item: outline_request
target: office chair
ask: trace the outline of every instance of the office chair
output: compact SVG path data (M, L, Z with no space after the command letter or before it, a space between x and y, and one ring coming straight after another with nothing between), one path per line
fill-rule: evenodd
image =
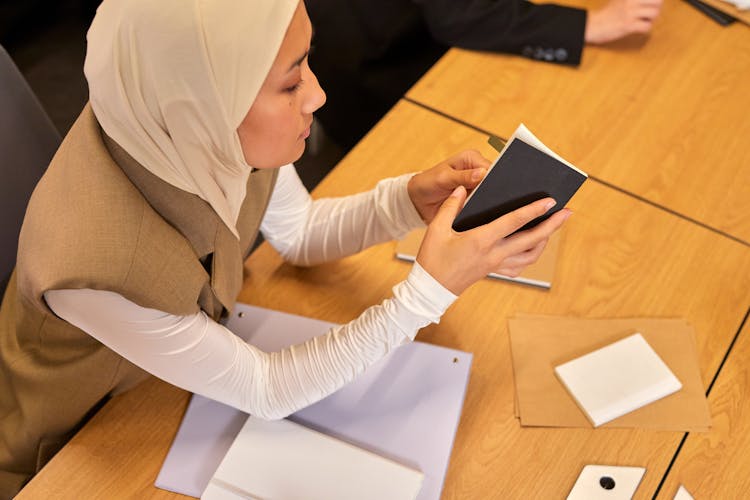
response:
M60 135L16 66L4 48L0 46L0 297L3 296L16 261L18 238L25 211L33 189L45 170L61 141Z

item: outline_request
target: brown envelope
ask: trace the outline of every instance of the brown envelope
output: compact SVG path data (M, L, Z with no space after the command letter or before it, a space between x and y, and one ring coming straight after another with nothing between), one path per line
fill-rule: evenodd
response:
M554 367L635 333L639 331L683 385L682 390L609 422L600 427L619 427L682 431L707 431L711 424L710 414L701 379L692 327L683 319L581 319L564 317L521 315L508 321L516 391L517 413L523 426L577 427L592 428L591 424L554 373Z

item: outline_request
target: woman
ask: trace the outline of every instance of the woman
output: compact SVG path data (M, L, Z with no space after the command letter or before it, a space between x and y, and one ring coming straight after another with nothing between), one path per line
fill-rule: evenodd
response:
M535 228L506 238L509 233L550 209L552 199L541 200L478 229L457 234L450 227L467 193L485 173L489 162L473 152L462 153L425 172L382 181L372 191L338 199L310 200L291 163L301 156L314 112L326 99L307 63L312 29L303 3L293 0L159 0L104 0L88 34L89 47L85 67L91 101L69 133L31 199L20 238L18 261L0 312L0 497L11 496L60 448L82 420L104 397L130 388L150 373L178 386L234 406L261 418L281 418L334 392L395 347L413 339L420 328L439 319L459 293L492 270L514 275L538 257L549 235L561 225L569 213L563 210ZM428 222L427 235L408 279L395 286L393 297L366 310L359 318L306 343L269 355L243 342L216 321L230 310L241 286L243 261L259 228L267 239L288 261L303 266L338 258L401 235Z

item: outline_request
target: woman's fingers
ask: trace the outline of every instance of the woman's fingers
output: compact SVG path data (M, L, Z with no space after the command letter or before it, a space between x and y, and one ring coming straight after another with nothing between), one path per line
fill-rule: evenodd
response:
M466 150L448 159L444 164L448 167L442 170L439 182L445 187L452 189L461 184L469 190L473 189L482 180L490 165L490 161L485 158L476 150Z
M499 252L505 256L518 254L526 251L532 249L542 241L550 237L565 222L572 212L568 209L562 209L543 222L531 229L520 232L499 242L497 247Z
M500 269L497 271L501 274L506 274L505 270L518 268L522 269L527 266L532 264L538 260L547 244L549 238L544 238L531 248L516 254L514 254L504 259Z
M511 234L533 220L547 213L556 203L553 198L544 198L517 209L487 224L480 229L490 237L495 240L504 238Z
M465 169L460 169L448 168L443 171L438 182L445 188L451 190L460 185L463 185L468 191L474 188L480 183L487 171L487 169L482 167L472 167Z
M447 163L457 170L468 170L478 168L483 168L488 169L491 165L491 161L483 156L476 150L465 150L452 157L447 160Z
M450 196L443 202L433 220L433 224L440 228L451 228L454 220L464 204L467 194L466 189L460 185L454 189Z

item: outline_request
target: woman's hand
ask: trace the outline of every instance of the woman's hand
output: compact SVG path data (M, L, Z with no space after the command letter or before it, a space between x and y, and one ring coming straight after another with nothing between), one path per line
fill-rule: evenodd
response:
M464 204L467 194L463 187L459 186L444 202L428 228L416 259L425 270L452 293L459 295L468 287L491 272L496 272L516 277L524 268L538 259L550 235L559 228L572 212L567 209L561 210L533 228L508 236L532 220L546 213L555 203L552 198L546 198L532 203L507 214L485 225L459 233L452 230L452 223Z
M438 164L430 169L417 174L410 179L407 188L408 193L413 204L424 221L428 224L433 220L441 205L458 186L463 186L466 190L470 190L477 186L484 176L491 164L490 160L483 157L477 150L466 150Z
M644 34L651 31L654 21L658 17L662 4L662 0L611 0L600 9L589 12L585 29L584 38L587 43L600 44L613 41L634 33Z

